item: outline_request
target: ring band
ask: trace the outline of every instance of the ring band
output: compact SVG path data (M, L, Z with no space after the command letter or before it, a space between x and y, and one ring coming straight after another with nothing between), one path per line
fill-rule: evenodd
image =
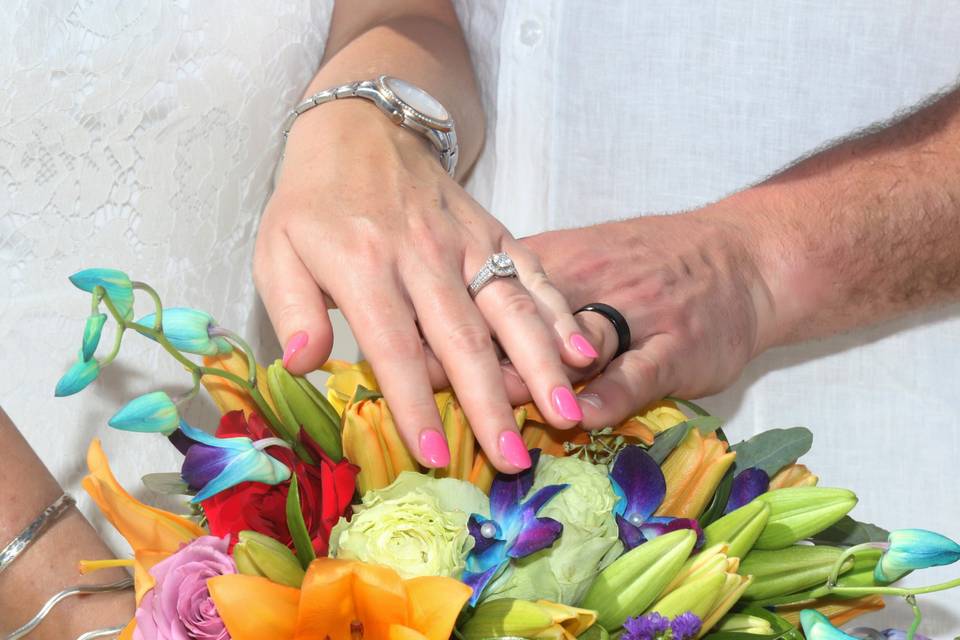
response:
M500 252L492 255L488 258L468 285L468 289L471 297L475 297L482 288L497 278L517 278L518 274L515 264L508 254Z
M618 340L617 349L613 357L614 359L618 357L629 350L632 340L629 326L625 318L621 313L611 306L603 303L590 303L577 310L574 315L582 312L589 311L599 314L606 318L613 326L616 332Z

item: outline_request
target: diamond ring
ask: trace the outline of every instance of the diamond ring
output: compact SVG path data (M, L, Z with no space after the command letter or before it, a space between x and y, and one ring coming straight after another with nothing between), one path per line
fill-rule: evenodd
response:
M469 284L468 287L471 297L475 297L480 290L496 278L516 278L518 275L515 264L508 254L504 253L497 253L490 256L485 262L479 271Z

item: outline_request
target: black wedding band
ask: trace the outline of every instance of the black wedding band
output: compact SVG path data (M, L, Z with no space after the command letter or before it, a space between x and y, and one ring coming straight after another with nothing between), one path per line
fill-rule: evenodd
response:
M629 350L632 339L629 326L625 318L621 313L611 306L603 303L590 303L577 310L575 314L587 311L597 313L605 317L613 326L616 332L618 340L617 349L613 357L614 359L618 357Z

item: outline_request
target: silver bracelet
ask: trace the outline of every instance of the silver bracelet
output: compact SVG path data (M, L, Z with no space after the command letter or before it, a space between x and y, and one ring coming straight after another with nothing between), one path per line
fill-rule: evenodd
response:
M0 551L0 574L28 547L59 519L69 508L75 504L75 500L70 495L65 493L49 506L15 538Z
M134 584L133 579L128 577L117 582L100 585L77 585L63 590L51 597L31 619L8 635L3 637L3 640L19 640L26 636L42 623L56 605L67 598L79 595L117 592L133 588ZM80 638L104 637L104 633L109 634L122 630L123 626L115 628L98 630L92 633L96 635L85 634Z

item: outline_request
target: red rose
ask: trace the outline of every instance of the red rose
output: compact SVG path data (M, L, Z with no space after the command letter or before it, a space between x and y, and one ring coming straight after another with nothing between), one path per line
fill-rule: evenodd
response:
M267 452L288 466L297 475L301 508L317 556L327 555L330 531L342 515L346 515L355 492L355 478L359 469L345 460L335 463L301 430L301 441L319 462L312 466L300 460L292 450L280 446L268 447ZM257 482L244 482L201 502L212 534L219 536L230 534L232 542L237 540L237 534L243 530L252 530L269 536L293 548L293 542L286 523L285 506L290 483L273 485ZM246 436L256 440L274 436L258 414L251 414L248 422L241 411L233 411L223 416L216 433L218 437Z

